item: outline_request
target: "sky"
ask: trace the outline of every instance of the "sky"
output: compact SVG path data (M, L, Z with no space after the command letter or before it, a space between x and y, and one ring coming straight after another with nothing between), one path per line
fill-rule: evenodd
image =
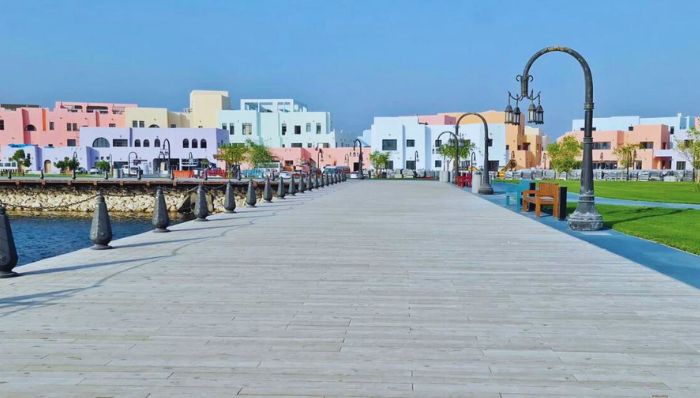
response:
M516 92L519 86L515 79L533 53L546 46L563 45L579 50L591 66L594 82L595 116L634 115L649 117L700 113L698 74L700 67L700 34L696 24L700 9L699 1L589 0L585 1L315 0L202 0L38 1L3 1L0 10L0 103L27 103L51 106L56 100L133 103L179 110L188 106L189 92L194 89L229 90L235 109L240 98L295 98L315 110L331 112L335 129L358 134L370 127L373 117L504 109L508 91ZM584 85L581 69L574 59L564 54L546 54L533 65L531 88L542 93L546 133L555 138L570 129L572 119L583 118Z

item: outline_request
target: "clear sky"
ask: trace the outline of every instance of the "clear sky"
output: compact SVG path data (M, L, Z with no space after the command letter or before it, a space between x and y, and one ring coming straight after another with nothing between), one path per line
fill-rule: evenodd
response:
M190 89L227 89L236 108L241 97L293 97L309 105L312 110L332 111L335 129L359 133L370 125L374 116L410 115L454 111L503 110L508 92L519 89L515 79L532 53L545 46L557 44L574 47L588 59L594 75L596 116L700 114L700 33L698 29L699 1L644 1L640 0L570 1L322 0L292 1L195 0L41 1L3 1L0 10L0 103L35 103L49 106L56 100L132 102L145 106L163 106L177 110L186 107ZM556 137L571 127L571 118L583 118L583 76L577 63L564 54L551 54L540 59L532 69L534 89L542 91L546 133Z

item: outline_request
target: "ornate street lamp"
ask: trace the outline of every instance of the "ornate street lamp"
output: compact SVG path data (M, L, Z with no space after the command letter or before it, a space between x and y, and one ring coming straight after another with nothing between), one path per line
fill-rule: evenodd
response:
M470 116L475 116L479 118L482 122L484 127L484 162L483 167L482 178L479 189L478 193L481 194L488 195L493 194L493 189L490 184L489 167L489 159L488 148L492 145L492 141L489 137L488 128L488 124L485 118L481 114L477 113L469 112L471 113L465 113L458 118L458 123L463 117ZM457 128L459 125L457 123Z
M162 147L163 152L164 150L164 155L167 153L167 157L168 161L167 167L170 180L174 179L174 175L172 171L171 162L171 148L169 138L168 140L167 138L163 140ZM166 142L167 144L167 151L166 150Z
M317 156L317 163L316 161L317 169L321 170L320 169L320 161L323 161L323 152L321 148L319 148L319 144L317 142L316 146Z
M128 176L130 176L131 172L131 156L133 153L135 160L138 159L138 156L136 152L132 151L130 153L129 151L127 158L127 162ZM137 177L139 173L137 170Z
M356 147L356 145L359 146L359 170L360 174L359 177L361 180L364 179L363 168L363 158L362 143L359 139L355 139L353 143L353 152L355 151Z
M527 99L531 101L531 106L528 110L529 122L536 124L543 124L543 110L540 104L540 94L534 95L534 92L529 90L528 83L534 79L529 72L532 65L542 55L552 52L562 52L572 56L578 61L583 70L585 82L583 157L581 175L580 194L577 208L568 218L569 227L574 230L589 231L600 230L603 226L603 218L596 210L594 200L593 168L592 153L592 125L594 104L593 99L593 84L591 70L586 60L576 51L567 47L556 46L544 48L533 55L526 64L522 75L518 75L516 79L521 85L519 95L515 96L508 92L508 105L505 110L505 121L509 124L520 125L520 111L518 105L520 101ZM510 103L511 99L516 101L514 110ZM539 105L534 106L535 99ZM529 111L534 107L533 112Z
M419 160L419 152L416 150L414 153L414 170L417 170L417 163Z

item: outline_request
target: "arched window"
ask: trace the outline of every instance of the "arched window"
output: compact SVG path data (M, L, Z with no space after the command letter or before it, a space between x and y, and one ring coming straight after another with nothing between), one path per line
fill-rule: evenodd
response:
M189 140L187 139L183 139L182 143L182 147L185 148L189 148Z
M196 139L192 139L191 142L191 147L194 148L198 148L198 143Z
M160 141L157 137L154 142L153 140L153 146L157 148L160 148Z
M94 140L92 144L92 147L97 148L106 148L110 147L109 141L106 139L102 137L99 137Z
M149 125L149 128L158 128L160 127L156 124L153 124Z
M136 139L134 142L134 146L137 147L141 147L141 143L140 139Z
M34 125L30 124L29 123L26 127L26 131L36 131L36 127Z
M201 139L200 142L200 148L207 148L207 143L205 139Z
M144 139L143 143L143 147L150 147L150 141L148 139Z

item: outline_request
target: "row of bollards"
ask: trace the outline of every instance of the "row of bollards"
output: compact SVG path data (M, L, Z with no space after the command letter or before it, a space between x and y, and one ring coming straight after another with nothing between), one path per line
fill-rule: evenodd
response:
M0 205L0 278L13 277L19 275L13 270L19 260L9 220L4 206ZM297 192L301 193L336 184L347 180L345 175L325 174L320 177L316 175L301 176L296 182L293 175L287 184L280 176L277 189L277 195L278 199L284 199L287 194L294 196ZM111 249L110 243L113 237L110 219L105 199L101 191L96 198L94 212L90 230L90 239L93 244L92 249L97 250ZM160 233L171 232L168 228L170 224L167 205L162 187L158 187L155 196L155 205L152 223L154 227L154 232ZM194 206L195 221L206 221L209 214L206 196L206 191L201 183L197 189L196 200ZM225 194L223 206L226 213L234 213L236 206L233 185L228 181L225 188ZM248 207L255 207L257 203L256 183L251 179L248 184L246 203ZM273 198L271 183L268 177L265 182L262 196L264 201L270 203ZM104 178L108 178L107 173Z

